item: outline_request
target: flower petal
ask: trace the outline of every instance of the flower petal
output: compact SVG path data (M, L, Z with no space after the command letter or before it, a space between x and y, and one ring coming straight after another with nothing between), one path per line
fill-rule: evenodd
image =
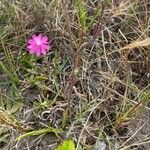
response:
M48 37L46 36L45 35L42 39L42 43L47 44L48 44Z
M39 56L41 55L41 48L38 46L36 46L36 55Z
M42 40L42 34L40 34L36 37L40 40Z
M50 48L50 46L48 45L42 44L41 47L42 50L49 50Z
M39 57L41 55L41 51L40 50L36 50L36 55Z
M26 47L30 50L35 49L35 47L32 43L32 45L29 45Z
M46 55L46 50L41 50L41 52L45 57Z
M31 54L35 53L36 49L37 48L33 45L28 45L27 47L29 50L30 54Z
M32 39L35 40L37 39L37 36L36 35L32 35Z
M29 50L30 54L36 53L35 52L36 50L35 49L31 49Z
M34 44L34 40L33 39L29 39L28 42L28 44Z

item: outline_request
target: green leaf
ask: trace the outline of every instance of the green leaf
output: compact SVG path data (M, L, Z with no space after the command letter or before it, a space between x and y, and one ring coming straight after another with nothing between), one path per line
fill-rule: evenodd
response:
M34 82L40 81L44 81L48 80L48 78L43 76L37 76L34 78Z
M23 105L22 101L23 97L21 96L21 92L17 89L16 85L8 84L7 87L6 92L6 96L2 96L0 100L0 107L6 110L7 111L8 111L12 114L16 113L17 111L21 109Z
M39 130L31 131L19 136L19 137L16 138L16 140L19 140L28 136L35 136L47 133L53 133L57 134L62 133L62 129L57 129L50 127L48 128L41 129Z
M60 144L56 150L75 150L75 145L73 141L71 140L68 140L64 141L61 145Z
M65 110L63 114L62 123L62 128L65 128L68 118L68 110Z
M32 76L29 80L29 82L30 84L35 85L39 83L41 84L42 81L47 81L49 79L43 76L37 76L35 77L33 78Z
M8 70L2 62L0 60L0 68L8 77L10 74Z
M38 108L46 108L50 107L55 103L57 99L53 99L55 100L46 100L43 102L34 102L34 106Z

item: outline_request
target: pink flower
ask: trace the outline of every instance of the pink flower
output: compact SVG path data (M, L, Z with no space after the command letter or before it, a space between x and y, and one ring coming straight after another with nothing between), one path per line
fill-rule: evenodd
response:
M49 41L49 40L47 36L43 36L42 34L38 34L40 35L35 36L37 35L32 35L32 38L28 40L28 44L27 47L29 50L30 54L32 54L36 53L37 56L40 56L42 53L45 57L47 52L50 48Z

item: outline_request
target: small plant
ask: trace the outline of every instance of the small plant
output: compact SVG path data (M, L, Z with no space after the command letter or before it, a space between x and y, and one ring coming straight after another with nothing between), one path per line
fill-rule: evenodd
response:
M75 145L73 141L71 140L66 140L64 141L63 142L61 145L60 144L56 150L75 150Z
M18 130L18 131L23 132L27 132L29 129L22 127L22 125L10 112L6 111L0 107L0 124L5 126L6 127L11 127Z

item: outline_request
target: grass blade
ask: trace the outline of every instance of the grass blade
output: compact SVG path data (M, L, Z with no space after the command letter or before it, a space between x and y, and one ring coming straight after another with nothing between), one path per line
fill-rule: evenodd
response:
M87 11L84 3L83 0L77 0L77 4L78 14L80 24L83 29L85 28L87 17Z

